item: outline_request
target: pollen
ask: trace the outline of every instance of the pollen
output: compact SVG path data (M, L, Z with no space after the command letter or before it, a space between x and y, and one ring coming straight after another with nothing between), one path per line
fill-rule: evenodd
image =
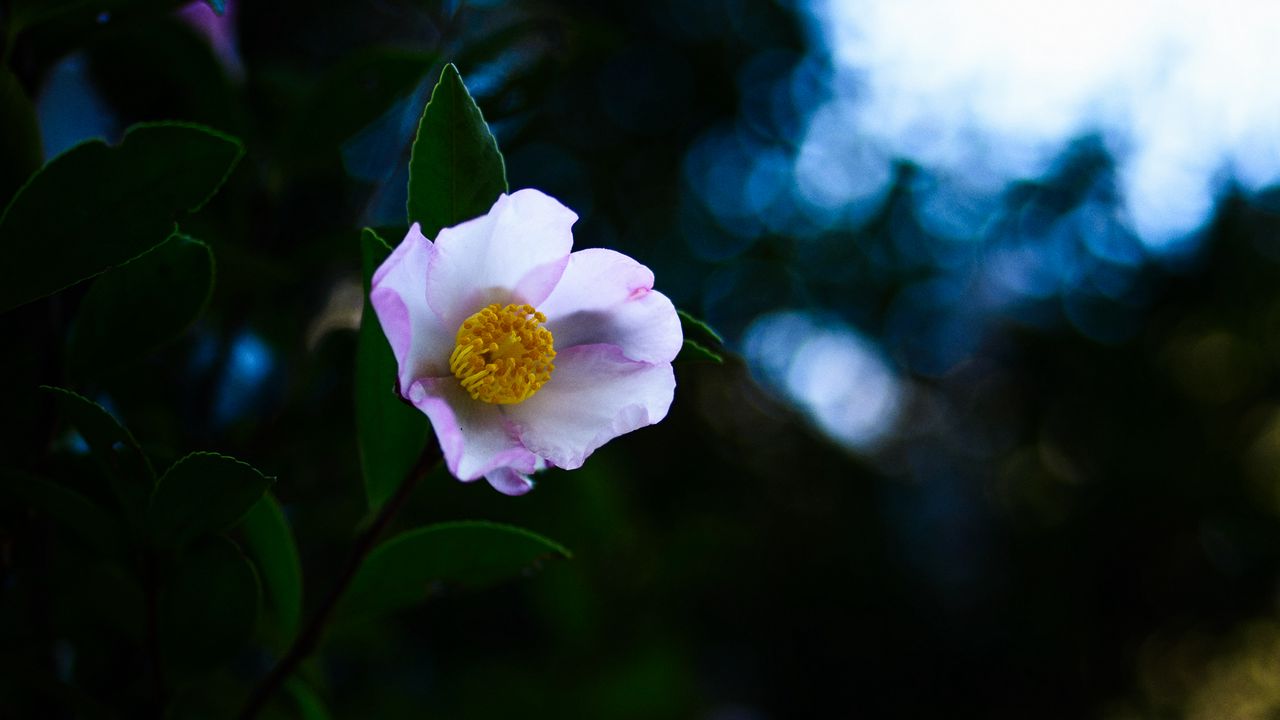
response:
M495 404L516 404L528 399L548 381L555 368L552 362L556 355L551 332L543 326L547 317L529 305L490 304L466 319L458 329L455 347L450 358L450 369L473 399Z

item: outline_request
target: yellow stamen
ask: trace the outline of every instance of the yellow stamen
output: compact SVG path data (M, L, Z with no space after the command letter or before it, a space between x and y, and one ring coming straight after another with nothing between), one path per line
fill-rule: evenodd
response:
M456 345L450 357L450 369L472 398L488 403L511 404L522 402L538 391L549 379L554 367L552 361L555 356L552 334L542 324L546 322L546 317L529 305L506 305L490 304L464 320L457 332Z

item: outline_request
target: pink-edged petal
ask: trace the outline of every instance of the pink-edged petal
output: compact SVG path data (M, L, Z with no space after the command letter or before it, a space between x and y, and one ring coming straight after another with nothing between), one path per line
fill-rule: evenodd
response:
M445 327L427 304L425 287L426 277L434 252L433 244L421 234L416 222L404 239L374 273L371 282L370 301L396 358L401 388L406 388L417 378L449 375L448 358L455 343L454 332Z
M659 421L665 417L673 398L675 379L670 363L651 364L627 359L616 345L579 345L557 354L552 378L536 393L522 403L506 406L505 411L525 447L554 465L566 469L577 469L593 451L612 438Z
M618 346L628 359L652 363L670 362L680 350L683 340L679 318L670 300L652 288L654 277L648 268L625 255L608 249L585 249L571 254L565 271L552 293L538 308L548 317L547 328L551 331L557 351L588 344L610 344Z
M537 305L545 299L560 279L572 247L571 228L578 216L554 199L536 190L524 189L509 195L501 195L487 215L442 230L436 240L434 257L427 278L427 300L447 327L456 328L469 316L487 304L515 302Z
M517 496L525 494L533 488L534 482L529 476L509 467L504 467L493 470L484 476L493 488L508 496Z
M474 400L463 390L454 377L419 380L409 387L408 399L430 419L450 472L458 479L469 482L506 466L529 474L537 468L537 458L521 444L510 425L497 406Z

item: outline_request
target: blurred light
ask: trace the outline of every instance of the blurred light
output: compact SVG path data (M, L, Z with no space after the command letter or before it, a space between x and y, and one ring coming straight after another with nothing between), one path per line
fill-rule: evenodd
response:
M313 319L307 331L306 347L310 351L314 351L324 337L329 333L334 331L359 329L364 305L364 295L361 282L353 277L337 281L331 288L325 306Z
M1244 466L1252 483L1255 494L1261 498L1266 508L1273 513L1280 514L1280 407L1261 408L1257 412L1266 414L1244 454Z
M811 120L798 152L795 171L797 192L812 208L825 211L832 216L843 216L853 224L860 224L881 208L893 180L893 171L888 157L853 129L850 122L855 108L848 103L832 103L818 110Z
M114 141L118 138L118 122L110 108L94 86L91 79L86 55L77 53L64 58L50 69L36 103L36 108L45 158L50 159L84 140L96 138Z
M1184 394L1194 400L1211 405L1220 405L1248 395L1264 382L1261 370L1265 363L1253 345L1241 337L1222 328L1203 328L1195 331L1182 330L1172 339L1162 353L1164 362L1172 377Z
M213 409L214 423L225 426L239 419L260 402L265 383L274 369L275 359L269 346L258 335L245 330L235 338L230 347L223 374L218 387Z
M1093 0L1064 4L1025 3L1008 0L979 0L967 3L935 3L928 0L816 0L808 8L834 64L833 98L813 112L809 134L863 139L926 168L968 179L973 169L1006 182L1040 177L1071 139L1099 130L1118 161L1121 198L1134 233L1156 251L1193 236L1205 223L1228 174L1248 190L1258 190L1280 179L1280 85L1267 80L1280 75L1280 54L1274 50L1274 28L1280 25L1280 5L1271 2L1174 0L1166 3ZM856 155L843 161L852 167L864 167L866 158ZM841 119L836 130L829 129L832 107Z
M967 242L980 239L999 208L998 196L967 185L965 179L943 178L921 175L912 186L916 218L922 227L932 235L942 239Z
M868 451L893 430L903 402L903 389L899 380L871 343L843 324L814 317L800 312L780 312L766 315L756 320L746 331L744 345L747 359L767 383L780 391L805 412L816 425L836 441L853 450Z
M756 154L762 149L738 128L727 128L705 134L690 150L684 162L684 173L689 186L722 228L735 237L745 241L755 239L763 231L763 223L753 210L748 199L747 184L751 177ZM723 259L745 248L748 243L742 242L725 246L726 254L714 253L708 259ZM709 249L694 245L695 252Z
M1261 619L1238 628L1231 644L1224 643L1230 650L1218 654L1194 675L1194 687L1180 716L1192 720L1219 720L1225 718L1236 720L1267 720L1280 714L1280 684L1274 679L1280 675L1280 626L1273 619Z

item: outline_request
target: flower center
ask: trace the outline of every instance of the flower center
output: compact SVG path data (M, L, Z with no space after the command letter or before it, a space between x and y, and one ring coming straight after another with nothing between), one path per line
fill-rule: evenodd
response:
M552 361L556 355L551 332L542 326L547 318L529 305L506 305L490 304L466 319L458 329L455 348L450 359L450 369L472 398L488 403L511 404L522 402L539 390L549 379L554 367Z

